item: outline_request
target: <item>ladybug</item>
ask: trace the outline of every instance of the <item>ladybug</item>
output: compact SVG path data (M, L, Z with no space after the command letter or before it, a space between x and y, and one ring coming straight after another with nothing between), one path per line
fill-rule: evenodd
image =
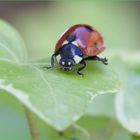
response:
M105 47L103 38L99 32L94 28L89 25L85 24L77 24L67 29L61 36L56 44L54 54L52 55L51 62L51 66L46 68L51 69L55 69L57 68L55 64L59 64L60 67L59 68L65 71L74 71L79 75L83 75L80 71L84 69L86 66L86 61L89 60L96 60L100 61L104 64L107 65L108 63L106 58L99 58L97 55L104 51Z

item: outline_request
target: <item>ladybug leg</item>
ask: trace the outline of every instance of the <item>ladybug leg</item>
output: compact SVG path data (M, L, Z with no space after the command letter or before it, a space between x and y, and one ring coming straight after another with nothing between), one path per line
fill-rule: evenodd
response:
M51 68L52 68L56 67L54 65L56 60L55 56L57 55L53 54L51 58Z
M76 72L77 72L78 75L80 75L84 76L84 74L79 71L83 70L86 66L86 62L83 60L78 64L82 65L82 66L78 68Z
M55 64L54 66L56 60L55 55L54 53L51 58L51 66L46 66L42 68L52 69L55 68Z
M92 56L84 58L84 60L94 60L101 61L103 64L108 65L108 61L107 58L101 58L97 56Z

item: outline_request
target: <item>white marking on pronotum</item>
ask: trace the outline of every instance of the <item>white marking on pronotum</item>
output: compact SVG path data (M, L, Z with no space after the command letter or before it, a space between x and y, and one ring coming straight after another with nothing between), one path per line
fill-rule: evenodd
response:
M61 55L57 55L56 58L56 59L59 64L61 57Z
M79 46L77 41L74 41L71 43L78 47Z
M62 44L62 46L68 44L68 41L66 39Z
M75 55L74 58L75 63L78 64L82 59L83 58L77 55Z
M77 39L77 43L83 48L86 48L86 44L85 46L80 39Z

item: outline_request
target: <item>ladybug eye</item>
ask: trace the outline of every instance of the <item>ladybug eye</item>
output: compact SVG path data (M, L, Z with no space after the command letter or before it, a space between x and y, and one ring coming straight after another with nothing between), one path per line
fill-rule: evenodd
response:
M65 65L65 63L66 62L62 61L62 65Z
M71 62L68 62L69 67L71 64Z

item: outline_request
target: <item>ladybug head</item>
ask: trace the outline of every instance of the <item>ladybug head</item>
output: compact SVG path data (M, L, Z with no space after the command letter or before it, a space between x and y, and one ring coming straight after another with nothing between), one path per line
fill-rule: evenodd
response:
M61 65L61 67L64 71L68 71L72 70L72 66L73 66L79 63L82 59L84 54L83 53L75 44L72 43L74 42L70 42L62 46L58 52L57 51L56 58L57 62Z
M63 67L61 67L64 71L68 71L72 70L72 67L75 63L73 59L69 59L65 58L64 59L62 58L59 63L61 63L59 64Z

